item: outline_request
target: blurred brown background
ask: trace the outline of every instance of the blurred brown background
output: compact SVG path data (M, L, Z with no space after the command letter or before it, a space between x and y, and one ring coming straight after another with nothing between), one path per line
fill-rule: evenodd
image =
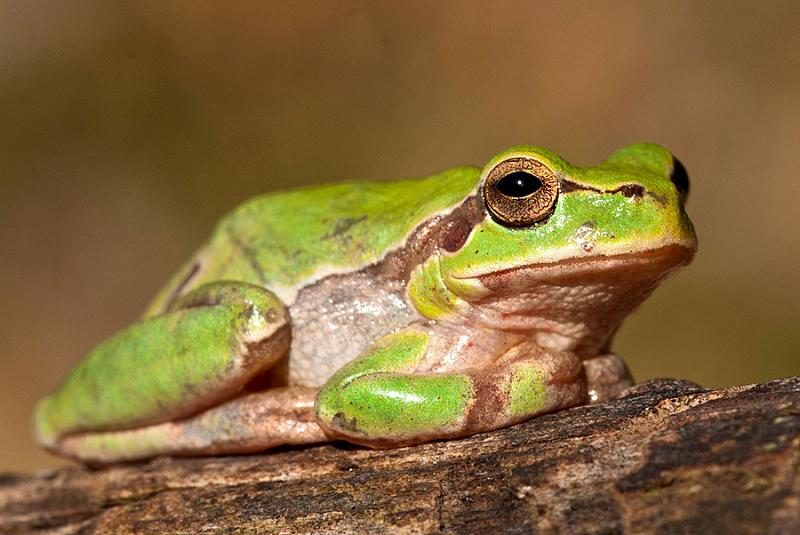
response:
M694 182L689 207L702 243L695 264L666 283L622 329L616 345L640 380L660 376L686 377L708 386L733 385L800 373L797 351L800 176L800 2L469 2L465 3L367 2L137 3L133 2L5 2L0 5L0 274L3 313L0 332L0 469L28 470L59 463L33 446L29 422L34 401L51 390L92 345L136 318L154 292L209 233L216 219L237 203L259 192L317 182L423 175L462 163L481 164L508 144L547 145L576 163L596 163L623 144L648 139L670 146L686 165Z

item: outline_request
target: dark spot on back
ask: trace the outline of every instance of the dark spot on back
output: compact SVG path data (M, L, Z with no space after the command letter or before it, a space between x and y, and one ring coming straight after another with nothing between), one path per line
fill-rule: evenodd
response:
M364 215L359 217L345 217L336 220L330 232L322 237L322 239L328 239L337 237L342 235L349 231L355 225L366 220L368 216Z
M176 286L164 304L164 311L171 309L176 300L179 298L183 291L189 284L199 271L201 266L199 262L196 260L181 281Z

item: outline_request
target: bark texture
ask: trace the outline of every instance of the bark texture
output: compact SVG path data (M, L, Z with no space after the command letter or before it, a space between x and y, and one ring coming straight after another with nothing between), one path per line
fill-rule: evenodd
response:
M285 450L250 456L159 460L94 470L75 466L26 476L0 475L0 533L56 532L61 533L571 533L800 533L800 376L744 387L708 391L686 381L656 380L631 388L624 397L600 405L581 407L541 417L514 427L464 439L393 450L375 451L340 445Z

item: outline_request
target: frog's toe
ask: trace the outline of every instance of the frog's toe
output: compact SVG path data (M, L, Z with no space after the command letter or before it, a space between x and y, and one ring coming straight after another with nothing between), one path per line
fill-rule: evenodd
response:
M583 364L588 385L589 401L593 403L608 400L621 394L623 390L633 385L633 379L623 359L615 354L604 354L585 360Z

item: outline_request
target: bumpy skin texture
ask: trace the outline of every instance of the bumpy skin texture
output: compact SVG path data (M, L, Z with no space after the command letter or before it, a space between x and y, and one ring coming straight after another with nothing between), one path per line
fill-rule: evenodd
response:
M258 451L279 445L342 439L374 447L394 447L439 438L456 437L513 424L541 413L611 396L631 383L623 362L607 350L619 323L675 268L690 261L696 247L694 230L683 209L685 177L674 177L681 169L667 149L650 143L624 147L599 166L578 168L540 147L514 147L496 156L483 169L459 167L424 179L322 186L269 194L247 202L224 218L211 238L156 297L142 321L118 333L91 352L56 393L41 402L35 418L39 440L55 453L91 462L110 462L166 454L208 454ZM536 162L525 169L547 169L548 209L526 225L510 227L494 214L485 178L496 166L513 161ZM512 194L507 203L522 213L534 197Z

